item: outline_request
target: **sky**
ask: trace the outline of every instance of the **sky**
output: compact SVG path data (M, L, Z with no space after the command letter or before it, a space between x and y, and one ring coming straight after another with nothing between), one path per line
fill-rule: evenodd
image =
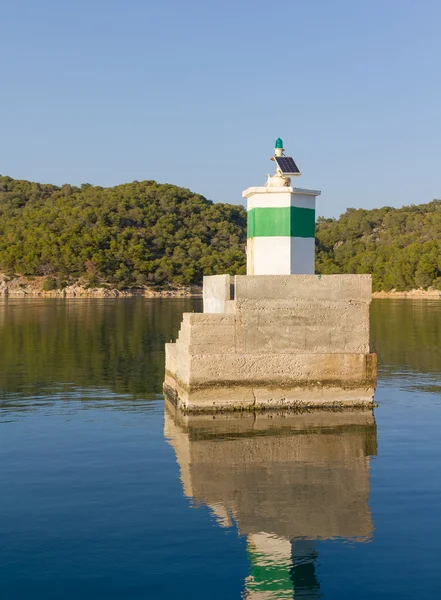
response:
M265 183L276 138L282 137L287 155L293 155L303 175L294 181L296 186L322 190L316 213L329 217L338 216L349 207L366 208L424 203L441 197L441 2L437 0L43 0L0 0L0 173L11 177L60 185L88 183L104 186L149 179L186 187L216 202L242 203L241 190Z

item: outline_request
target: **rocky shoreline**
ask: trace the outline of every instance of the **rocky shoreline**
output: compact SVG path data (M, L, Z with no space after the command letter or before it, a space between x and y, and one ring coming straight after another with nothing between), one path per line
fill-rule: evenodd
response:
M49 278L43 276L39 277L8 276L0 273L0 297L29 298L47 297L60 298L118 298L141 297L149 298L202 297L202 286L185 286L178 288L161 289L149 287L132 288L119 290L108 285L104 286L90 287L79 281L58 289L45 289L45 284ZM372 297L384 299L404 298L413 299L441 299L441 290L430 289L426 290L420 289L405 291L381 291L373 292Z
M0 297L23 298L38 298L42 297L57 298L122 298L137 297L154 298L177 297L202 297L202 288L198 286L188 286L179 288L161 289L150 288L148 287L119 290L109 286L91 287L85 285L79 281L71 284L59 289L44 289L47 277L35 277L29 278L18 276L12 276L0 275Z

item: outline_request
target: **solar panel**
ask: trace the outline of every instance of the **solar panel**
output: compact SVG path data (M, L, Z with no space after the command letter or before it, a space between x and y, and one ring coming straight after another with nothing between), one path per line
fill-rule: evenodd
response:
M282 173L282 174L287 176L294 175L300 175L300 172L292 157L288 157L282 156L284 157L274 157L276 162Z

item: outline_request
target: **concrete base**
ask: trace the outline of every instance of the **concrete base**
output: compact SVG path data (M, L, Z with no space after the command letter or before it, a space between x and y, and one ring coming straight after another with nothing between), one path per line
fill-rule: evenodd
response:
M369 305L371 298L371 276L347 275L339 276L292 275L284 276L237 276L233 279L226 275L204 278L204 314L184 314L180 332L176 343L166 345L166 370L164 390L168 398L184 411L254 410L268 408L292 407L357 406L372 405L377 370L376 355L369 353Z
M164 385L164 393L168 399L184 412L209 412L247 410L249 411L269 409L291 408L339 408L343 406L350 407L371 407L374 393L374 386L359 389L344 389L340 387L303 387L281 388L249 385L248 387L239 385L212 387L206 390L190 389L178 384L174 379L167 376Z

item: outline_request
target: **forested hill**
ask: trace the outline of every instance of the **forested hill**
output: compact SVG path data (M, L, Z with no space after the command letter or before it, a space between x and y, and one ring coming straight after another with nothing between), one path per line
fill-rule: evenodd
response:
M78 279L90 287L106 284L120 289L146 286L167 287L201 283L203 275L222 273L245 274L246 214L244 207L220 203L215 204L190 190L152 181L137 182L106 188L84 184L80 188L67 185L61 187L18 180L0 176L0 272L30 276L45 275L51 287L62 287ZM375 290L402 290L433 287L441 290L441 199L429 203L396 209L389 207L371 210L349 209L338 219L319 218L317 224L316 269L318 273L372 273Z
M441 200L434 200L428 204L407 206L399 209L388 207L373 210L349 209L338 220L318 218L317 227L317 257L316 266L317 272L324 274L339 273L372 273L374 290L404 290L433 287L441 290Z
M84 184L80 188L67 185L61 187L18 180L0 176L0 271L32 276L46 274L54 287L63 286L73 279L82 279L86 285L95 286L103 282L119 288L150 285L163 287L169 285L177 286L201 282L203 274L230 273L245 273L246 215L243 207L220 203L215 204L200 195L176 186L149 181L137 182L106 188Z

